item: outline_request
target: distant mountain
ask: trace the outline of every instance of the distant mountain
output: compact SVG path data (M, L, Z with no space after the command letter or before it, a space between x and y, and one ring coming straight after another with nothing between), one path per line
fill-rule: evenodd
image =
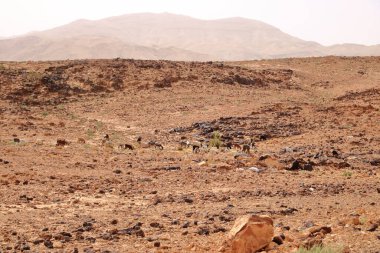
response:
M47 60L93 58L114 58L118 57L127 58L151 59L188 60L243 60L267 58L276 58L333 55L380 55L380 45L374 46L368 46L345 44L326 47L314 42L305 41L289 35L274 27L259 21L241 18L231 18L215 20L200 20L185 16L164 13L160 14L143 13L119 16L95 21L79 20L69 24L46 31L30 33L21 37L0 40L0 60Z
M380 54L380 45L369 46L365 46L356 44L338 44L340 45L335 45L327 47L324 51L325 53L330 55L345 56L379 56Z

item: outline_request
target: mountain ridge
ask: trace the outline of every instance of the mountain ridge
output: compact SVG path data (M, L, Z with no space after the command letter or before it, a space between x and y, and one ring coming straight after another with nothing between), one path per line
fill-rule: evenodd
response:
M117 57L142 59L191 60L203 61L208 60L251 60L255 59L339 55L355 56L380 55L380 45L368 46L353 44L347 44L324 46L316 42L303 40L285 33L276 27L257 20L235 17L212 20L203 20L181 15L166 13L157 14L149 13L138 13L111 17L94 21L83 19L77 20L68 24L43 31L29 33L20 37L0 39L0 60L52 60L94 58L113 58Z

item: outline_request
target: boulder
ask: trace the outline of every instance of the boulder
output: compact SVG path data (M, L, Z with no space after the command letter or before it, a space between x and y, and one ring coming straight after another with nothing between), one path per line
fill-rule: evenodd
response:
M230 231L227 238L222 247L220 251L226 253L253 253L267 246L272 240L274 233L273 220L267 216L246 215L238 218L235 222L234 226Z

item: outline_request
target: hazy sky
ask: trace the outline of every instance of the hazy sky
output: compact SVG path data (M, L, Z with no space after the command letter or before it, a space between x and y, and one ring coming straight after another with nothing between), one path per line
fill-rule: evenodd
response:
M99 19L111 16L141 12L167 12L187 15L198 18L207 19L213 19L238 16L259 20L275 26L287 33L305 40L312 40L327 45L338 43L357 43L369 45L374 44L380 44L380 0L239 0L0 0L0 36L9 36L23 34L31 31L42 30L65 24L78 19Z

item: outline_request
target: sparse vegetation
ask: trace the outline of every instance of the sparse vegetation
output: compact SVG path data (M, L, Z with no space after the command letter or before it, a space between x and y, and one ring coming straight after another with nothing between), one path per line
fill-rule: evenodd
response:
M222 146L223 142L221 140L221 135L218 131L214 131L212 134L211 139L209 143L209 146L212 147L220 148Z
M57 106L57 109L60 110L64 110L65 108L66 107L62 104L61 104Z
M95 131L91 129L88 129L87 131L87 135L89 139L92 139L95 135Z
M366 217L362 216L359 218L359 221L362 226L363 225L367 223L368 219Z
M343 251L342 247L336 246L335 247L331 246L325 246L320 245L316 246L313 246L313 247L309 249L301 248L296 251L296 253L342 253Z
M104 125L104 123L100 121L96 120L95 124L95 128L98 130L102 129Z
M26 78L28 81L32 82L36 82L41 80L43 75L42 73L38 72L28 72Z
M348 178L352 177L353 173L350 171L345 171L343 174L343 176Z

